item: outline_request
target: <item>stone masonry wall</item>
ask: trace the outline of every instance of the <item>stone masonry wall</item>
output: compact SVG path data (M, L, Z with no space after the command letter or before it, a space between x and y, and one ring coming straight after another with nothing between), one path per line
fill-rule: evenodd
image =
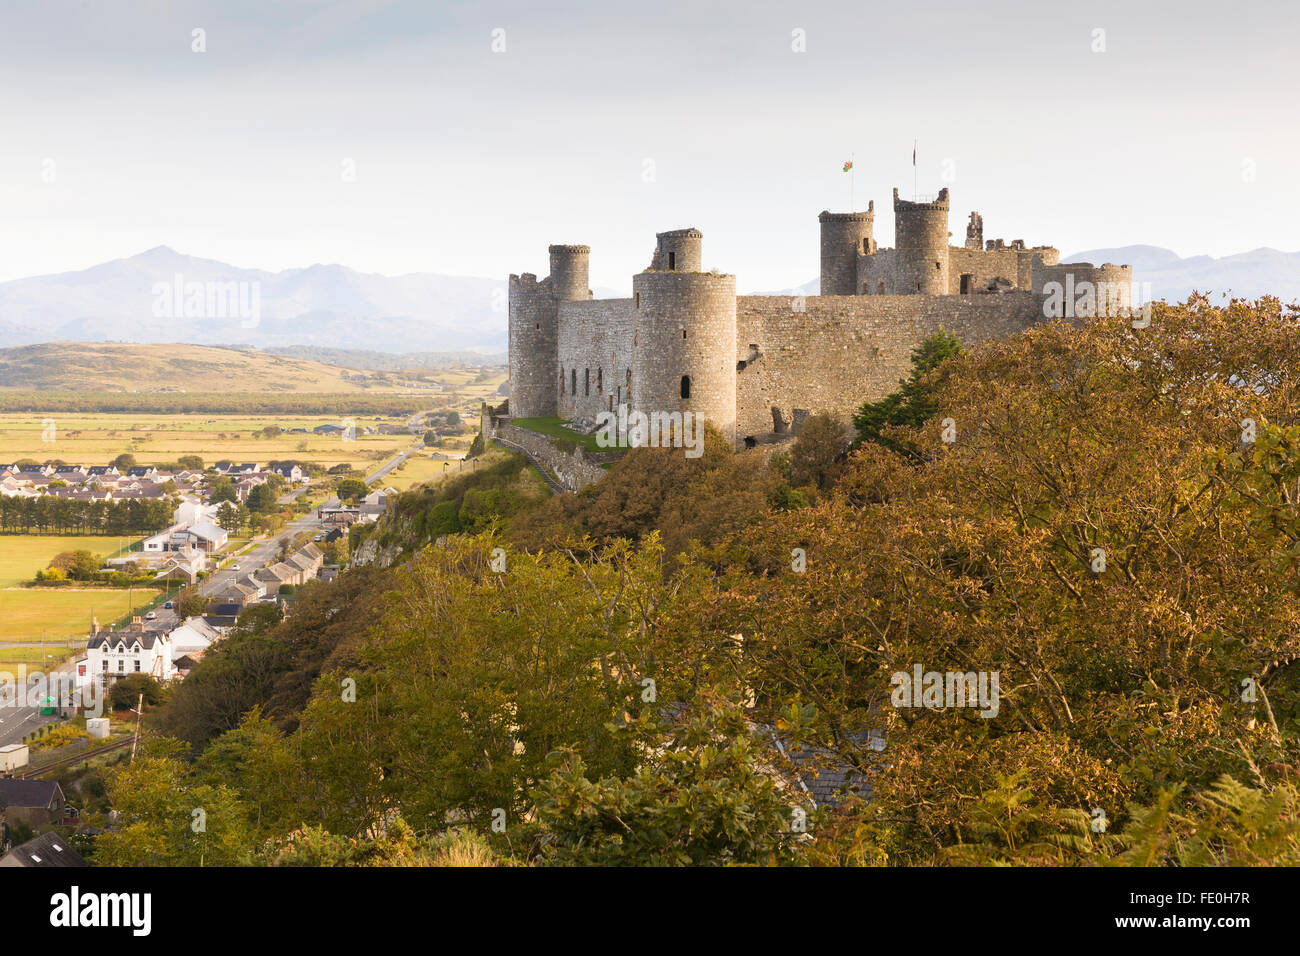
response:
M618 404L625 402L628 374L631 368L635 329L632 298L559 303L558 360L560 372L552 386L557 390L557 413L561 418L594 421L600 411L617 411Z
M795 408L812 412L829 411L846 417L866 400L876 400L895 390L911 370L911 349L941 326L967 346L1006 337L1044 321L1040 298L1029 291L998 294L958 296L876 295L806 297L803 312L793 311L791 296L742 296L737 299L737 361L744 364L737 373L737 440L773 433L774 407L786 423L793 421Z
M549 471L565 491L576 492L601 478L605 473L600 463L619 457L617 452L608 455L588 456L580 445L571 454L558 449L547 437L511 424L508 419L498 418L489 422L489 430L484 436L501 440L505 446L525 451L544 466Z

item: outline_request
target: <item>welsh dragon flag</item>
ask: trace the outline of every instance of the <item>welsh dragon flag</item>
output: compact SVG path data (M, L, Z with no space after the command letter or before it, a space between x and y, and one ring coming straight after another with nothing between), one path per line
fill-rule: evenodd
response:
M851 170L853 166L852 161L846 161L843 165L842 171L847 172Z

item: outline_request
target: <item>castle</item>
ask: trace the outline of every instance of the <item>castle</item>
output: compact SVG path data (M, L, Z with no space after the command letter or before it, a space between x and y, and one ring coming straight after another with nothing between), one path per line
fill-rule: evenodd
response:
M551 245L549 277L509 276L510 417L558 416L590 427L602 412L692 413L711 422L739 446L774 440L794 432L809 413L828 411L846 418L863 402L887 395L909 371L912 348L941 326L967 346L1016 333L1055 314L1051 308L1080 287L1099 290L1098 310L1130 307L1131 266L1060 263L1056 248L984 239L981 215L972 211L963 246L950 246L948 189L926 202L902 200L894 189L895 247L879 249L873 236L874 201L863 212L820 213L820 296L737 296L735 276L702 270L702 232L692 228L659 233L650 267L634 277L631 299L593 299L588 287L589 246ZM1080 315L1093 307L1081 301Z

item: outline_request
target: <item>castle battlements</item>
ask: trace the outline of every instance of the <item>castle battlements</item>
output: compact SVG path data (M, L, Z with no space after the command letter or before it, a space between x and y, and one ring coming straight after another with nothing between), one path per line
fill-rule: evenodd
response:
M591 425L601 413L692 413L709 421L740 446L781 438L812 412L829 411L846 416L863 402L885 396L908 373L912 348L941 326L968 345L1010 335L1048 319L1062 289L1099 287L1095 301L1111 309L1130 306L1131 267L1121 264L1060 263L1055 247L983 238L983 216L972 211L963 246L950 245L950 193L945 187L933 201L908 201L893 192L894 246L880 249L874 237L874 200L863 211L819 213L821 278L818 296L737 296L735 275L703 271L703 232L691 226L657 233L649 267L633 276L632 298L596 300L588 288L589 245L549 245L550 275L541 280L531 273L511 274L509 283L510 415L521 417L555 416Z

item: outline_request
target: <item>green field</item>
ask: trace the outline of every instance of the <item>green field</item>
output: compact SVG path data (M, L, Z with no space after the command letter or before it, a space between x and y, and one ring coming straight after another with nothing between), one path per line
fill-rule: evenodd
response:
M564 424L564 420L557 417L537 417L533 418L511 418L511 424L532 431L550 438L570 441L582 446L586 451L593 452L612 450L600 447L597 443L597 433L585 434L571 430Z
M0 588L9 588L21 582L32 580L37 571L46 568L53 557L63 551L88 550L103 557L113 556L122 546L132 543L133 539L102 536L64 536L31 534L27 535L0 535Z
M104 556L113 555L126 540L112 537L84 536L4 535L0 538L0 641L28 640L82 638L88 633L92 613L106 628L133 607L140 608L160 592L150 589L136 589L131 592L115 589L21 589L16 584L29 580L59 552L85 549Z
M457 461L441 457L433 457L427 454L416 454L407 459L401 467L391 472L376 485L384 487L391 487L402 492L415 485L441 478L444 473L451 474L455 473L459 466Z
M362 468L389 457L410 445L415 436L406 433L366 435L363 429L383 424L400 424L404 419L355 418L356 440L346 441L339 435L315 435L310 430L321 424L342 424L343 420L324 416L175 414L113 414L109 413L36 415L21 413L0 414L0 463L30 458L40 461L59 459L73 465L104 465L123 453L132 454L141 465L175 461L182 455L199 454L207 465L222 460L257 462L288 459L312 462L328 467L346 463ZM284 432L265 438L260 431L267 426L307 429L307 434ZM53 441L42 441L43 431L53 422Z

